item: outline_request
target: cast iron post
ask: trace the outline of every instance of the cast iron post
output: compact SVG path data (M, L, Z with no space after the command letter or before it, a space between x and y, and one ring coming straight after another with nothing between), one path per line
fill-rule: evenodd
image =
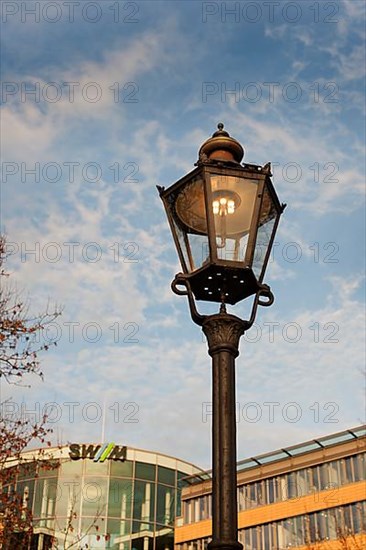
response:
M237 528L237 513L236 426L235 369L235 359L239 354L239 341L247 326L246 322L235 316L227 314L223 305L219 314L206 317L202 325L202 329L207 338L209 350L212 360L212 410L213 414L212 427L212 469L213 473L212 484L212 541L209 545L210 550L241 550L242 546L238 541Z

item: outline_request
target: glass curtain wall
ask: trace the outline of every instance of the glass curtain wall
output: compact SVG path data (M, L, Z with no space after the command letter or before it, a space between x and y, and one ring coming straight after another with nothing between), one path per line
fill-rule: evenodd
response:
M180 495L185 479L192 471L182 472L176 469L140 461L127 460L123 462L110 460L101 463L88 459L71 461L67 459L58 461L47 467L42 467L42 462L30 468L28 463L26 468L20 467L14 487L17 493L23 495L23 503L32 513L36 548L46 549L46 542L43 546L40 537L49 542L49 537L55 537L61 549L73 543L90 549L131 550L168 550L174 547L174 527L175 517L181 514ZM3 486L3 492L9 491L11 487Z

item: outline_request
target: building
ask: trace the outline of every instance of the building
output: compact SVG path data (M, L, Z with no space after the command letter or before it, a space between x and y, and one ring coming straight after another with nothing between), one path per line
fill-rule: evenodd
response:
M366 462L366 425L356 428L238 462L237 484L239 541L243 544L244 550L283 550L293 548L328 550L360 550L366 548L366 484L365 480ZM204 550L211 539L211 472L201 475L196 475L188 479L189 486L182 490L182 516L176 519L175 550Z
M33 534L30 546L24 542L24 534L20 529L7 550L47 550L52 548L77 550L81 549L146 550L168 550L174 547L174 518L180 515L180 493L183 478L203 471L191 464L173 457L138 449L122 447L112 443L103 445L75 444L47 450L28 451L22 454L21 463L9 460L8 467L13 469L14 477L9 469L8 483L3 486L3 492L10 493L13 488L23 501L21 515L30 509L33 525ZM0 518L0 528L6 522Z
M23 452L20 462L9 459L2 493L11 494L12 489L20 496L21 514L31 511L33 534L30 544L24 542L24 531L15 529L15 541L1 550L82 550L172 550L175 543L175 550L205 550L211 534L211 474L185 461L158 453L111 444L74 444L57 448ZM245 550L282 550L293 548L320 550L360 550L366 547L366 425L238 462L238 515L239 539ZM0 529L6 525L4 507L0 512Z

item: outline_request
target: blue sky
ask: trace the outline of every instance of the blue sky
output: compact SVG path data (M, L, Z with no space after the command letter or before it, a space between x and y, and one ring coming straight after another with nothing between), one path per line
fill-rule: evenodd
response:
M243 458L364 423L365 398L364 379L364 95L365 73L364 38L365 7L362 1L306 2L104 2L2 2L2 228L12 245L9 266L18 287L31 299L31 310L40 311L49 302L63 305L63 315L45 337L58 340L58 345L42 357L44 380L30 379L31 389L1 384L2 399L12 398L14 411L23 408L39 417L48 402L54 442L99 441L102 436L116 442L175 455L208 468L210 464L210 362L200 330L191 322L186 301L170 293L170 282L180 268L155 184L168 186L194 167L199 147L220 123L245 146L245 161L261 164L273 161L275 185L281 200L287 203L265 279L277 296L273 307L259 311L255 327L243 338L237 363L238 455ZM239 303L233 312L244 316L249 306Z

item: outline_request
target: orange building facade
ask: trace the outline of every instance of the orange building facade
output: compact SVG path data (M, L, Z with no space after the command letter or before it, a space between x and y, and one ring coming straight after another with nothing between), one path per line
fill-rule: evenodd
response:
M239 541L243 544L244 550L283 550L291 548L325 550L360 550L366 548L366 425L248 459L238 463L237 484ZM205 550L211 538L211 474L188 477L189 485L182 492L182 516L176 519L175 538L175 550Z

